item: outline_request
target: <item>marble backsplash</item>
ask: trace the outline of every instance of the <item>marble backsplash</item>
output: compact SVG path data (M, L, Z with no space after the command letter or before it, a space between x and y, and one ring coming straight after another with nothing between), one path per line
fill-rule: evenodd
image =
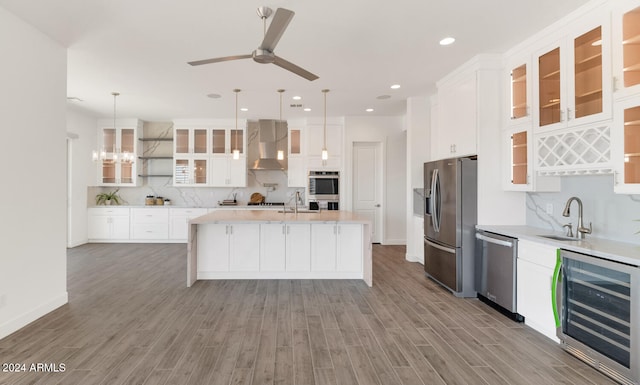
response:
M191 187L177 187L172 185L172 178L149 178L145 185L137 187L120 187L118 193L123 200L123 205L141 206L145 204L145 199L147 195L159 196L170 199L173 206L194 207L217 207L219 201L226 199L233 199L235 194L239 204L246 204L249 200L252 193L258 192L265 196L267 202L284 202L288 205L294 205L295 190L299 190L304 198L305 188L287 188L287 176L285 171L248 171L247 178L247 187L237 188ZM105 191L113 191L115 187L88 187L88 201L90 206L94 203L96 194ZM276 187L264 187L265 183L270 184L276 183Z
M575 233L578 221L578 206L576 202L572 203L569 218L562 216L567 200L574 195L583 201L583 220L586 227L592 222L593 232L590 236L632 243L640 245L640 195L632 195L614 194L613 189L613 177L609 175L599 175L597 176L570 176L562 177L560 192L548 193L527 193L526 206L526 225L558 231L563 231L562 225L571 222ZM550 208L551 214L547 213Z

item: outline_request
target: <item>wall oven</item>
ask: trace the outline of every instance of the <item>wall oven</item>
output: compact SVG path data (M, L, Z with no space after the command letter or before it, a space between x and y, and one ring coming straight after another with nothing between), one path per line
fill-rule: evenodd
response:
M307 196L309 201L332 201L339 202L339 171L310 171L308 178L308 191Z
M638 267L565 250L559 250L554 275L553 298L557 335L560 339L564 349L622 384L640 384L640 339L638 335L640 323L640 268Z

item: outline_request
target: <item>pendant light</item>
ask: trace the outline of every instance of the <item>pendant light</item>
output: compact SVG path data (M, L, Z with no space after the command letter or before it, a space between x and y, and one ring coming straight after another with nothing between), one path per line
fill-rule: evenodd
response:
M282 123L282 95L285 90L283 89L279 89L276 91L280 94L279 101L280 106L279 113L279 119L278 124L281 125ZM278 150L277 153L277 160L284 160L284 151L282 150Z
M235 94L235 133L234 131L235 137L235 143L234 148L232 152L233 156L233 159L236 160L240 159L240 153L238 145L238 93L242 90L240 89L234 89L233 91Z
M325 162L328 158L328 152L326 146L326 114L327 116L326 96L329 91L329 89L323 89L322 91L324 95L324 115L323 136L323 146L321 155L321 159Z
M112 157L110 161L114 163L119 161L122 162L129 163L133 162L133 154L125 152L119 155L115 146L115 140L111 149ZM93 161L98 161L103 162L107 160L107 150L103 147L99 150L94 150L92 153L92 157ZM117 132L116 121L116 99L120 94L117 92L111 92L112 96L114 97L113 111L113 128L114 132Z

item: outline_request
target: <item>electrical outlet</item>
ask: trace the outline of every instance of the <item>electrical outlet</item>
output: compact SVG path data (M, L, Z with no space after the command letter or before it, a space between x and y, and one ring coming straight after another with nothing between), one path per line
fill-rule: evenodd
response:
M553 204L551 203L547 203L546 208L546 214L551 215L553 215Z

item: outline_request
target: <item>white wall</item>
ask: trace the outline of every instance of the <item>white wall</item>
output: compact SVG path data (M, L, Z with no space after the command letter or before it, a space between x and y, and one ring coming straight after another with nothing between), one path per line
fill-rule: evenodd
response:
M96 179L97 166L91 159L92 153L97 147L97 119L74 105L68 105L67 110L67 133L70 150L68 163L70 174L70 178L68 182L69 204L67 246L74 247L87 242L87 186L95 185ZM90 205L94 203L89 201Z
M405 188L406 182L406 142L403 130L404 125L403 117L373 117L364 116L360 117L346 117L344 122L345 132L345 146L344 151L345 167L343 180L349 181L353 180L352 175L353 142L378 142L382 143L383 165L383 190L384 198L383 207L385 220L382 240L382 244L404 244L406 240L406 192ZM348 183L345 187L345 197L343 201L347 210L352 208L352 188ZM393 169L388 166L393 165Z
M66 50L49 38L0 7L0 45L2 52L0 63L0 114L2 121L0 130L3 140L0 162L5 170L4 184L0 192L0 210L3 219L0 231L0 339L67 302L66 273L66 136L65 132L66 88Z
M423 177L423 164L430 159L431 107L431 99L426 96L408 98L407 103L407 170L407 210L406 214L407 237L406 260L423 263L424 259L423 234L423 216L416 216L413 212L413 188L424 188Z

